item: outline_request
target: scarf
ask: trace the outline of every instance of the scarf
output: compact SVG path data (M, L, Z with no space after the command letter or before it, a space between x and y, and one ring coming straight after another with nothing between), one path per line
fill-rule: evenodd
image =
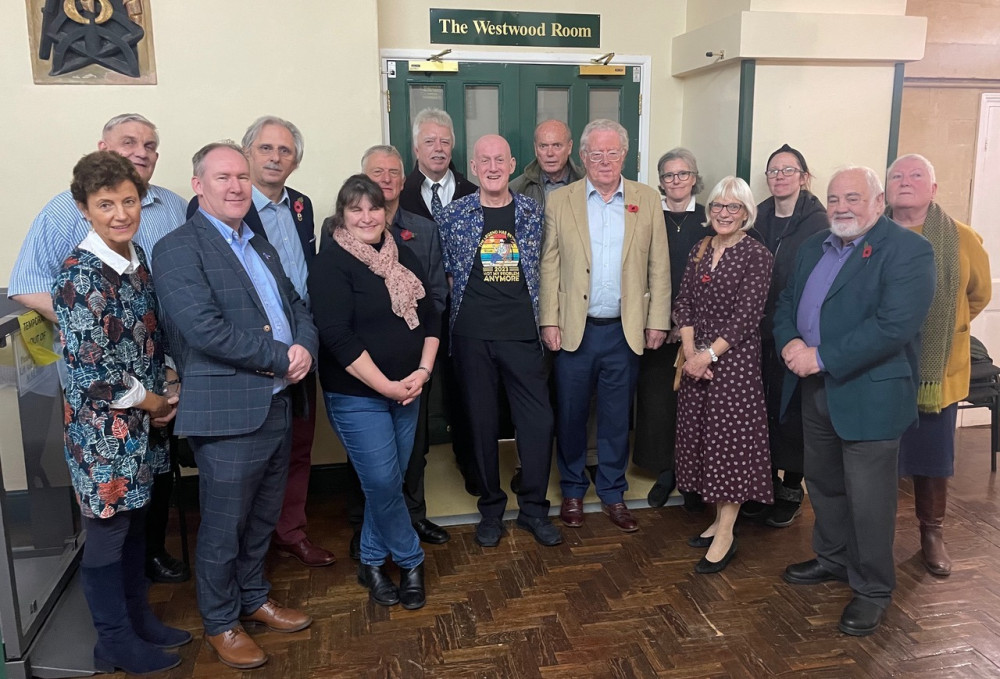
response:
M919 361L919 384L917 398L918 411L928 413L937 413L941 411L942 387L945 371L950 353L956 318L956 301L960 282L959 237L956 223L935 202L931 202L923 225L923 236L932 244L936 274L935 291L929 312L921 330L921 349ZM887 210L887 216L891 216L891 210Z
M375 274L384 279L390 298L392 311L406 322L411 331L420 325L417 311L417 301L425 296L425 290L418 277L399 263L397 246L391 234L386 229L382 246L378 249L355 238L347 229L342 227L333 230L333 238L340 246L364 264Z

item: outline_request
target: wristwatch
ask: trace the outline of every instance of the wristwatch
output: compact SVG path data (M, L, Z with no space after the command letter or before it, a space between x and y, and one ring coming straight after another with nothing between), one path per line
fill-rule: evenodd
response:
M718 361L719 357L711 346L707 346L707 350L711 357L711 361L714 363Z

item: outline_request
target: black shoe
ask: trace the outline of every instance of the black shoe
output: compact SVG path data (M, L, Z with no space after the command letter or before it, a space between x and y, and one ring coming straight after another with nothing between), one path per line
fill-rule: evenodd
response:
M438 545L447 543L450 539L449 533L443 528L425 518L414 523L413 526L421 542Z
M661 473L647 495L647 501L650 507L663 507L668 500L676 485L676 478L673 470L668 470Z
M501 518L483 518L476 527L475 534L475 541L480 545L484 547L496 547L505 531Z
M409 610L415 610L421 608L425 605L426 601L424 582L424 569L423 562L411 569L400 568L399 600L403 608Z
M784 570L783 579L790 584L805 585L810 585L817 584L828 581L839 581L846 582L846 577L829 570L816 559L790 565Z
M775 489L775 502L769 516L764 521L766 525L779 528L791 525L796 517L801 513L801 504L804 496L802 488L788 488L779 484Z
M520 494L521 489L522 475L522 471L520 467L517 467L512 477L510 482L510 486L511 490L515 495Z
M555 546L562 543L563 539L562 535L558 528L546 517L532 517L521 514L516 518L516 525L521 528L530 532L538 543L544 546Z
M684 499L684 509L690 512L700 512L705 509L705 505L699 493L691 491L681 491Z
M885 611L874 603L860 598L855 597L845 608L840 619L838 626L841 632L853 636L867 636L876 631L880 625Z
M357 577L359 584L368 588L371 600L380 605L391 606L400 602L399 592L389 576L384 571L382 566L376 566L360 564Z
M773 506L755 501L748 501L741 505L739 513L740 517L756 521L765 521L771 513Z
M151 581L161 583L180 583L189 580L191 576L189 566L164 551L157 555L146 558L146 573Z
M349 558L356 561L360 561L361 555L360 547L361 543L361 532L360 529L353 533L349 547Z
M704 557L697 563L694 569L696 573L703 574L707 574L720 572L726 568L735 555L737 550L737 542L735 536L730 547L730 548L721 560L717 562L713 562Z
M709 548L715 536L704 537L699 534L688 539L687 544L694 548Z

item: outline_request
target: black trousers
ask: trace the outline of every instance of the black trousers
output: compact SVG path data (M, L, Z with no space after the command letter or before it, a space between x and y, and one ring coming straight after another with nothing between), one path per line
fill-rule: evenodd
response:
M893 549L897 501L897 458L900 440L852 441L840 439L831 423L823 377L813 376L800 381L805 441L805 474L810 500L815 512L813 548L821 564L830 571L846 577L854 594L883 608L888 607L895 584Z
M171 496L174 485L174 479L172 471L154 476L150 500L145 509L145 517L146 553L148 559L166 552L165 543ZM176 438L171 436L171 460L174 454L173 448Z
M803 454L804 448L801 398L792 398L782 420L780 409L786 368L772 339L765 339L762 343L762 373L767 411L772 470L782 470L800 480L803 469ZM797 482L793 484L784 484L798 486Z
M672 389L676 372L675 363L680 343L666 344L655 350L646 349L640 357L636 394L635 426L632 459L635 464L645 470L657 474L674 469L677 414L677 392Z
M521 513L529 517L542 518L548 515L549 503L546 497L551 466L553 431L553 414L550 406L546 366L543 350L538 340L514 341L484 340L456 335L452 337L452 355L463 396L479 478L481 494L478 503L480 514L485 518L500 518L504 513L507 497L500 487L498 449L499 426L498 385L502 382L509 401L521 464L522 478L518 501Z

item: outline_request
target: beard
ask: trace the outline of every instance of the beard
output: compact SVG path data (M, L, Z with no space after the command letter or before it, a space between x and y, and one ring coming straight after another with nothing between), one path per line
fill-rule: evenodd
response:
M845 243L855 239L866 231L870 227L861 223L856 216L852 215L850 219L839 219L831 220L830 229L832 233L842 239Z

